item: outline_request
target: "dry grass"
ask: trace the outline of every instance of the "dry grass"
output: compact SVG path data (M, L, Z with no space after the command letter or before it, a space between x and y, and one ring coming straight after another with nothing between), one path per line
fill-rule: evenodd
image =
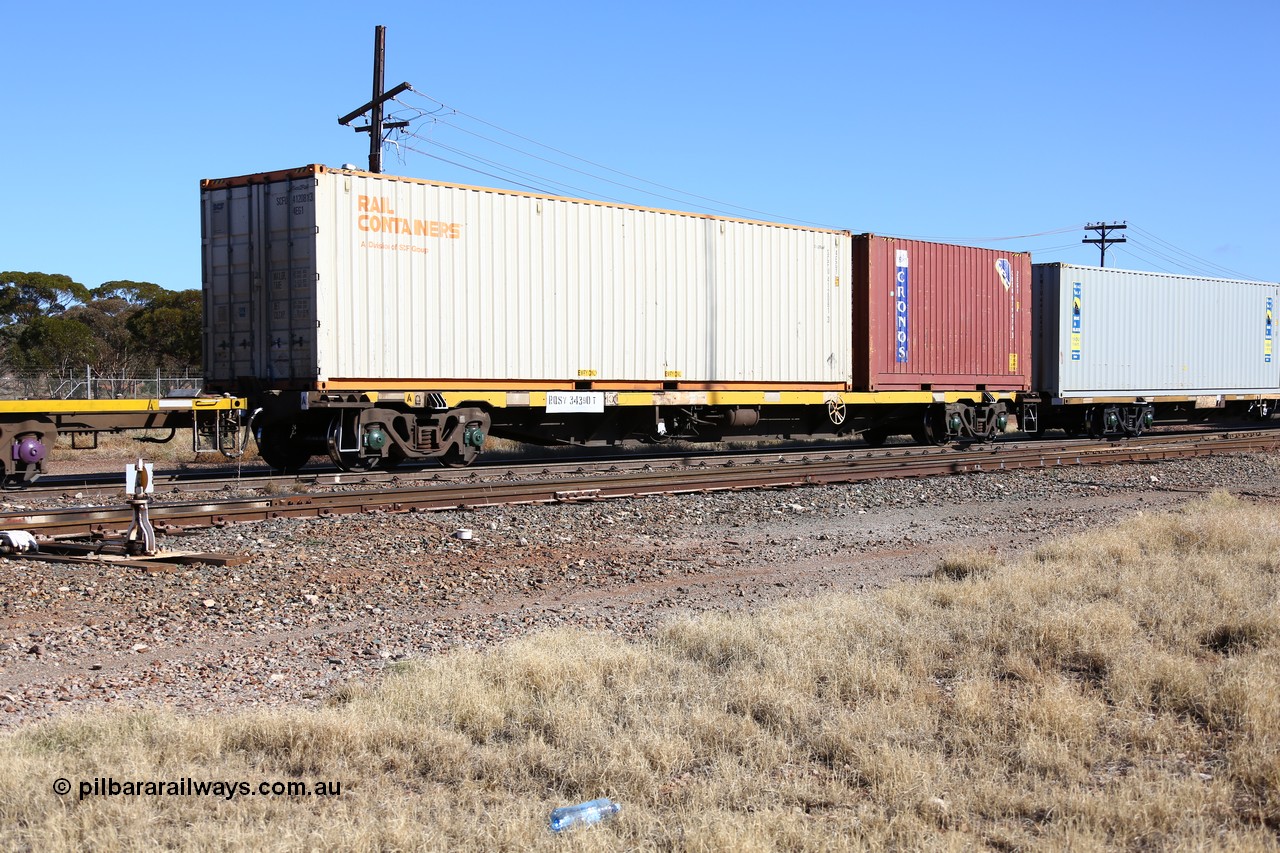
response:
M178 430L171 440L163 441L170 434L169 430L135 430L121 433L100 433L97 448L84 446L72 448L72 435L59 435L51 457L55 472L122 468L140 458L159 467L167 468L214 464L221 465L232 461L218 452L195 452L192 446L192 434L190 430ZM243 464L259 464L255 443L251 439L239 460ZM93 440L87 436L76 436L75 440L82 445ZM156 441L140 441L145 436Z
M350 687L324 711L189 718L162 711L62 721L17 732L0 745L0 844L8 848L379 849L767 850L776 849L1276 849L1280 830L1280 528L1275 511L1219 495L1180 514L1138 517L1114 530L1050 544L1017 566L1002 566L989 555L954 555L931 581L871 596L806 601L752 616L725 616L674 623L648 646L579 633L554 632L484 653L459 653L396 669L375 688ZM76 800L74 782L100 778L341 779L342 796L331 798L100 797ZM551 807L607 794L624 803L621 815L597 827L557 838L544 828ZM59 798L49 788L57 776L73 780L73 794Z

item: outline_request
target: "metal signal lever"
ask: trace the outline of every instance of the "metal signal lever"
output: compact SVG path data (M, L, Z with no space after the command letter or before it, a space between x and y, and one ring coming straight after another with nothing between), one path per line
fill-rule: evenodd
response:
M148 513L149 495L154 492L152 478L153 466L139 458L134 466L126 468L126 491L131 492L133 496L127 501L133 512L133 518L126 535L126 552L133 556L154 556L157 552L155 531L150 522Z

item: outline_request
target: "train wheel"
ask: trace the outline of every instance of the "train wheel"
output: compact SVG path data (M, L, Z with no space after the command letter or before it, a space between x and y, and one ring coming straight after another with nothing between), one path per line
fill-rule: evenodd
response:
M1002 406L997 406L994 410L986 413L985 418L987 422L985 430L979 440L984 443L993 443L1003 434L1008 424L1008 416Z
M472 421L462 427L464 439L453 444L438 458L443 466L453 468L465 467L471 464L479 455L484 436L482 430L488 425L478 421Z
M938 446L947 444L947 435L945 421L945 411L940 408L929 407L924 413L919 424L910 434L917 443Z
M1100 439L1105 437L1103 422L1104 415L1102 411L1095 407L1087 410L1084 419L1084 434L1091 439Z
M342 431L342 414L338 413L330 424L326 437L329 456L334 465L344 471L361 473L371 471L380 467L383 461L382 456L362 456L358 450L343 449L341 445Z
M262 427L254 432L260 458L273 469L288 473L295 473L310 460L312 453L296 435L296 426L285 423Z
M479 456L480 447L467 441L463 441L450 446L446 452L438 458L444 467L459 468L468 466ZM467 425L467 432L480 429L479 422Z
M350 453L342 453L336 457L330 453L330 458L338 468L344 471L358 473L365 473L382 468L383 457L365 457Z
M1074 439L1089 435L1091 419L1089 409L1084 411L1072 411L1063 418L1062 427L1067 437Z
M456 446L451 446L447 452L439 457L440 462L444 467L455 468L460 468L468 466L475 459L478 454L472 449L468 449L469 452L461 450Z
M866 444L872 447L881 447L886 441L889 434L886 428L873 428L863 432L860 436Z
M0 489L7 490L15 490L24 488L39 479L41 473L33 466L28 466L20 462L6 464L0 461Z
M458 409L450 413L444 439L448 444L446 451L438 458L445 467L464 467L472 463L480 453L490 425L489 416L478 408Z
M406 458L404 451L401 450L399 446L392 444L388 449L387 456L383 458L382 470L389 470L399 466Z

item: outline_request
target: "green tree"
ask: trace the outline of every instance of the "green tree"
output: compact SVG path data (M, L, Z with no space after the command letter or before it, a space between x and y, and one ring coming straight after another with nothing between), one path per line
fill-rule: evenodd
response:
M38 316L27 322L16 336L10 351L10 362L19 369L48 371L65 374L92 362L97 352L97 345L92 331L83 323L75 319L61 316Z
M86 301L89 297L88 288L65 275L34 272L11 272L0 273L0 327L22 324L36 317L61 313L73 305Z
M0 360L15 367L13 358L17 340L29 323L38 318L57 315L88 297L87 288L64 275L35 272L22 272L10 271L0 273Z
M170 291L154 283L123 280L104 283L89 291L89 296L96 300L116 300L126 305L141 306L154 301Z
M96 375L124 378L144 370L166 369L199 371L202 353L202 296L199 290L172 292L154 283L123 280L110 281L90 289L64 275L33 272L0 272L0 368L60 376L79 375L88 364Z
M141 308L118 298L93 299L83 305L74 306L61 316L78 321L86 326L92 334L95 342L95 354L90 363L98 374L122 377L129 375L141 366L143 361L140 357L140 346L127 327L128 319Z
M128 328L130 318L147 305L171 293L155 283L122 280L104 283L88 291L89 298L82 304L70 308L65 315L83 322L93 332L97 345L97 354L93 361L95 372L103 376L125 378L148 366L148 360L142 358L143 346Z
M126 322L127 327L153 368L200 368L202 358L202 293L198 290L164 291L130 316Z

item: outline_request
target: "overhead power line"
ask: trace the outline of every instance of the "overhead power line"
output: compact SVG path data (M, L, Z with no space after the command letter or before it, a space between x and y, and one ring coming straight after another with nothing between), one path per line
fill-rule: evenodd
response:
M413 94L449 110L447 114L460 116L530 144L586 165L668 192L673 192L684 198L702 201L723 209L730 209L763 217L822 227L834 227L770 213L686 191L625 172L546 144L473 115L449 106L442 101L413 89ZM441 123L516 152L568 170L577 172L615 185L645 193L655 197L685 203L678 198L673 198L638 187L632 186L554 161L461 127L457 124L440 119Z
M496 161L466 152L461 149L428 138L416 133L409 133L410 137L444 150L449 151L463 158L477 162L519 178L515 183L524 188L543 193L565 195L567 190L581 194L589 193L585 189L545 178L526 171L503 165ZM410 150L429 156L433 156L419 148L405 145ZM597 197L601 200L622 203L622 200L604 197ZM526 183L522 181L533 181L540 182L535 184ZM513 181L513 178L506 178L502 180ZM491 173L483 173L495 178ZM454 163L463 168L469 167Z
M1131 243L1122 248L1117 250L1123 254L1130 256L1138 260L1145 265L1170 274L1179 274L1176 270L1170 269L1159 262L1147 256L1134 247L1136 245Z
M1174 262L1183 268L1194 269L1201 274L1212 273L1212 277L1223 277L1258 281L1262 279L1242 273L1191 253L1135 225L1130 225L1134 232L1163 247L1168 251L1187 260Z
M353 130L370 133L370 172L381 172L383 147L390 142L396 146L402 161L408 151L509 186L546 195L571 195L619 204L633 204L632 200L617 197L527 169L448 144L426 133L425 128L441 126L556 170L560 170L689 209L722 216L752 218L840 230L867 230L827 224L776 214L686 191L641 177L571 153L453 107L412 87L407 81L384 93L382 86L385 51L385 27L375 28L373 96L370 101L338 120L344 126L365 113L370 114L370 124ZM1082 227L1099 235L1080 242L1099 246L1101 263L1105 266L1106 249L1114 244L1130 243L1129 248L1117 250L1168 273L1170 267L1198 275L1259 280L1188 252L1135 225L1097 222ZM980 244L1054 236L1082 229L1079 224L1022 234L979 237L935 236L896 234L905 238L947 243ZM469 121L524 143L515 144L465 126ZM1036 253L1063 251L1078 243L1028 249ZM1133 229L1128 238L1109 236L1124 229ZM387 137L388 130L400 130L403 134L392 141ZM400 96L419 99L424 105L410 103ZM531 146L556 156L550 156L530 150ZM397 107L394 111L386 111L391 102Z
M945 243L974 244L1005 241L1019 239L1024 239L1061 234L1079 230L1081 226L1077 224L1038 232L1024 234L990 237L959 237L928 235L894 234L896 236L908 239Z
M543 143L451 106L440 100L411 89L410 94L437 105L437 109L427 110L397 101L417 114L410 122L426 117L434 124L441 125L554 167L681 206L728 217L744 217L837 229L838 226L760 210L681 190L610 167ZM622 177L645 186L628 183L542 155L467 128L449 119L455 116L475 122L529 144L582 164ZM442 145L438 141L419 135L420 139L432 145ZM544 183L564 183L542 176L537 178ZM598 192L581 191L597 198Z

